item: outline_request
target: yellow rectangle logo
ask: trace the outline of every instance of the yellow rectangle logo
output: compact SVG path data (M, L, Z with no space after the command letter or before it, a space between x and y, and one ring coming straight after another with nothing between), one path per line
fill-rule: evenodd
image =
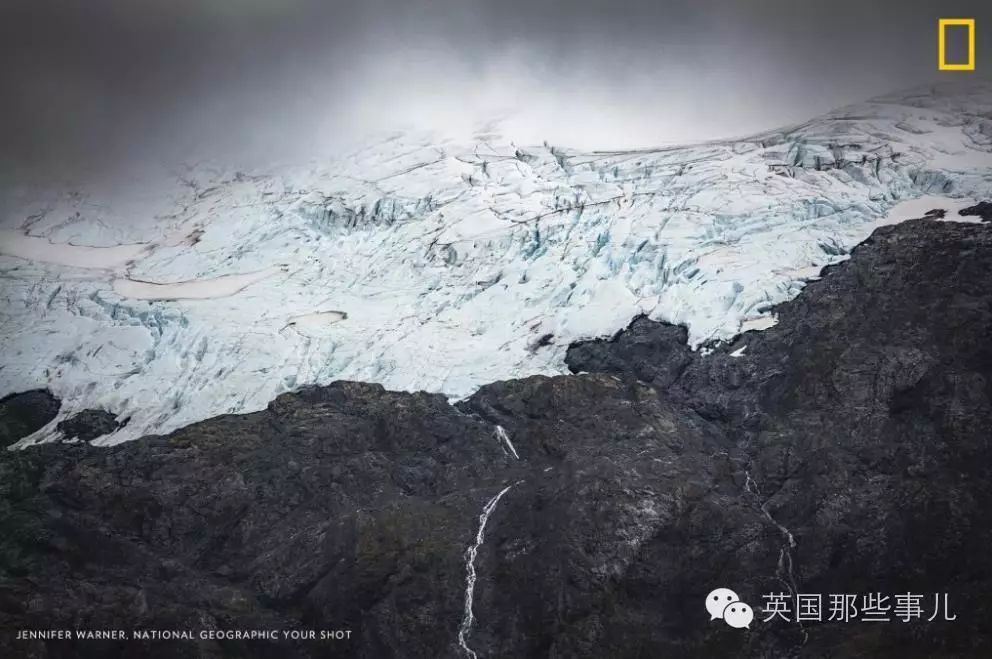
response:
M938 68L942 71L974 71L976 59L975 18L941 18L939 22L938 50L939 54L938 61ZM962 26L968 28L968 62L949 64L946 60L946 32L948 26Z

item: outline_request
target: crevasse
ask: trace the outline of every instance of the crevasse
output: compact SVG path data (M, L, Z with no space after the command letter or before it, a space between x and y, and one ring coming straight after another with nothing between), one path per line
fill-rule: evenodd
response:
M565 372L564 353L570 341L614 334L638 314L686 325L694 348L774 323L768 308L795 296L824 266L840 261L880 223L910 218L907 202L955 205L992 197L992 88L948 86L879 98L818 117L802 125L737 140L638 151L582 152L559 146L518 146L489 134L474 143L457 143L418 133L395 134L306 167L238 172L198 164L174 176L135 182L112 194L92 189L21 188L3 191L5 212L0 221L0 394L47 386L65 402L60 418L19 445L56 439L55 423L82 408L103 408L130 422L96 443L111 444L173 429L214 415L258 410L285 390L342 379L373 381L398 390L426 390L460 398L496 379Z

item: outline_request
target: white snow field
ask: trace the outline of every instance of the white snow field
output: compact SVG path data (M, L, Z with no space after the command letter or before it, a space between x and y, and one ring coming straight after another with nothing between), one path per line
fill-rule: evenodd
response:
M411 132L393 135L306 168L228 173L200 164L152 182L122 182L117 190L14 187L1 192L0 245L0 394L47 386L65 402L58 420L15 446L57 439L56 422L84 408L103 408L131 420L124 428L95 442L110 445L217 415L262 409L276 394L305 385L343 379L378 382L391 389L432 391L458 398L495 379L565 372L563 356L570 341L614 334L638 314L687 325L694 348L775 323L766 308L792 298L826 265L840 261L877 226L918 216L935 205L955 209L992 196L992 85L921 89L844 108L798 126L735 140L639 151L579 152L558 145L514 146L490 130L466 145Z

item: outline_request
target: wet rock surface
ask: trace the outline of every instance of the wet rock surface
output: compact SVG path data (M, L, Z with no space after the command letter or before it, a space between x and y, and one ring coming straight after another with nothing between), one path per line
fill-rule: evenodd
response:
M11 394L0 399L0 447L5 447L10 445L40 429L54 419L58 413L61 403L47 388Z
M989 457L992 414L992 227L921 220L881 229L794 300L775 308L779 323L767 331L746 333L705 357L687 350L684 329L640 318L613 339L573 345L567 361L580 375L496 382L453 407L440 395L391 393L376 385L341 382L282 395L260 413L212 418L171 434L116 446L44 445L0 457L0 655L43 657L456 657L729 657L980 657L992 654L992 476ZM323 642L153 641L16 641L6 629L349 629L351 639ZM922 619L909 622L827 622L827 594L925 594ZM822 593L824 622L763 621L763 594ZM709 620L703 600L716 587L732 587L756 612L750 631ZM472 616L466 617L466 576L484 508L489 508L484 537L473 558ZM947 593L954 621L932 620L934 593Z
M68 440L75 439L88 442L116 431L122 424L115 415L105 410L96 409L84 410L61 422L57 426L57 430L62 433L63 437Z

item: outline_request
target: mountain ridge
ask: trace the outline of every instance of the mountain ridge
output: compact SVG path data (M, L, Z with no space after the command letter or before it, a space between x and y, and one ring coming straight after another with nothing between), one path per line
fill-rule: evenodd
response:
M0 613L4 629L349 629L345 642L193 641L19 641L0 636L0 651L13 656L353 657L565 656L916 657L984 656L992 642L989 603L992 492L987 430L992 424L992 226L923 219L879 228L845 260L779 308L778 325L747 334L705 356L686 347L685 329L641 318L611 340L572 345L570 366L590 373L493 382L453 407L442 394L392 392L375 383L341 382L283 393L260 412L216 417L171 433L109 447L53 443L0 454ZM919 593L948 595L954 621L868 623L763 621L764 595L778 593ZM750 632L710 620L703 599L715 587L731 587L756 610Z

